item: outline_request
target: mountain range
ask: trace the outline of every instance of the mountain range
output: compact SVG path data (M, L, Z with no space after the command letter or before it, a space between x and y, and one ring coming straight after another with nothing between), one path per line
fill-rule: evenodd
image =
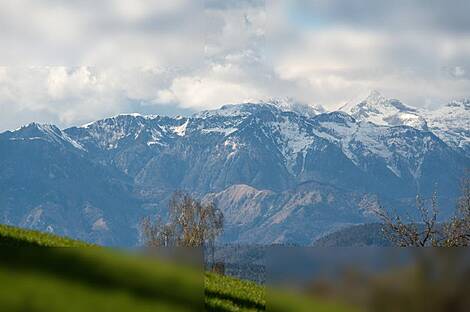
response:
M204 200L212 200L222 209L227 224L221 242L269 244L278 243L312 244L317 238L346 226L376 221L369 208L380 202L386 207L401 212L412 211L416 194L430 196L433 191L438 191L443 217L451 212L459 192L459 179L470 165L470 100L454 101L436 111L427 111L413 108L393 99L388 99L374 91L364 100L355 104L347 104L337 111L328 112L319 106L314 107L289 100L277 100L223 106L219 109L200 112L188 117L169 117L154 115L124 114L96 121L83 126L60 129L56 126L33 123L0 134L0 222L51 232L106 245L132 246L139 242L139 222L144 215L166 214L166 203L174 190L185 190Z

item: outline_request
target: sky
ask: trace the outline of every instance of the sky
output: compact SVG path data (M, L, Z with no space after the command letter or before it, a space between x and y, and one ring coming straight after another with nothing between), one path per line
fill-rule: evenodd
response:
M13 129L32 121L55 124L63 128L122 113L138 112L143 114L186 115L196 111L216 108L226 104L288 97L307 104L320 105L332 110L347 102L358 100L373 89L415 107L436 108L452 100L470 96L470 2L466 0L390 1L364 0L349 1L241 0L105 0L101 1L83 0L69 1L47 0L2 0L0 12L0 130Z

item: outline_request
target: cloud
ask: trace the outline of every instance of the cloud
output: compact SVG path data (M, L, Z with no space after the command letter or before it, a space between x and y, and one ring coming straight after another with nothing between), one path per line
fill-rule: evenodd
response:
M167 105L156 102L160 88L166 87L171 81L173 73L156 69L128 69L98 68L83 66L77 67L41 66L39 67L1 67L0 74L0 122L2 129L11 129L27 122L34 121L53 123L64 127L88 122L97 119L120 113L139 111L145 113L171 113ZM173 112L180 113L185 111L177 104L173 104Z
M0 47L0 73L0 130L16 127L29 121L50 122L65 127L124 112L177 114L218 107L223 104L281 96L292 97L306 103L321 104L331 109L371 89L379 89L388 96L402 99L408 104L418 106L430 105L435 107L457 97L470 97L470 20L467 16L470 6L469 1L457 0L444 4L440 1L413 2L402 0L387 2L368 0L346 2L337 0L319 1L244 0L240 1L188 0L104 0L99 2L88 0L61 2L56 1L8 0L3 2L0 12Z
M181 0L164 1L152 0L104 0L99 2L87 0L61 2L49 0L39 2L30 0L9 0L2 2L0 13L0 46L9 48L0 50L0 59L3 65L28 65L92 66L133 67L148 66L166 66L170 64L178 64L178 66L190 66L203 59L204 47L204 17L203 6L199 1Z
M420 2L402 2L356 1L355 2L334 1L304 1L278 2L270 8L268 33L272 64L279 78L297 84L299 93L310 99L318 101L330 108L334 108L366 90L373 89L380 89L387 95L400 98L411 105L420 106L430 103L441 105L451 98L468 96L470 82L459 69L468 68L470 60L465 56L470 54L470 23L461 10L467 11L470 6L468 2L460 1L451 2L448 7L436 1Z
M246 102L255 99L259 99L262 95L254 88L241 83L218 79L197 77L181 77L174 80L171 86L168 90L164 90L159 93L160 102L169 102L184 103L183 107L200 108L216 108L221 106L221 104Z

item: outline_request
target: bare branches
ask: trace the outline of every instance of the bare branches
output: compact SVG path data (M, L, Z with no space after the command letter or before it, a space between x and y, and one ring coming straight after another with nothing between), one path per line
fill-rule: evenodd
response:
M418 238L418 232L415 224L404 222L400 216L400 215L395 212L392 217L382 206L379 205L371 211L380 218L385 226L381 229L384 235L393 245L402 247L407 246L419 246Z
M163 224L160 218L157 218L154 224L148 216L142 220L141 225L141 229L145 240L145 244L149 247L162 247L173 246L174 242L173 228L167 224Z
M175 192L169 202L169 218L167 223L164 225L159 217L154 223L147 217L142 221L141 226L146 245L152 247L166 246L189 247L199 247L208 244L212 244L223 229L224 218L222 212L212 203L203 203L191 197L189 194L181 192Z
M431 203L431 209L427 208L423 200L418 196L416 206L420 214L421 220L420 220L423 225L423 230L418 232L417 238L420 246L423 247L430 245L432 246L436 245L439 240L438 235L440 234L436 228L436 224L437 220L438 210L437 194L435 191L432 196Z
M456 213L447 223L441 224L437 223L438 211L438 206L437 193L434 192L431 199L430 208L419 195L416 199L416 207L418 211L419 220L413 220L409 218L408 222L403 221L399 214L395 212L392 216L380 206L372 210L381 220L384 223L383 232L386 238L394 245L400 247L426 247L430 246L437 247L445 247L470 246L470 174L467 173L462 182L462 195L459 200Z
M458 202L457 207L457 211L455 215L445 227L444 230L446 234L446 239L445 241L446 245L455 247L464 246L470 246L470 170L461 181L461 188L462 194Z

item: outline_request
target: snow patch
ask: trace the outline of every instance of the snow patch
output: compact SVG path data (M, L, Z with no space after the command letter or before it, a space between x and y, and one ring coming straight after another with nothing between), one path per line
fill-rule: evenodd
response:
M188 124L189 124L189 119L187 119L185 123L179 126L173 127L171 129L176 135L181 136L185 136Z
M220 133L224 135L225 136L227 136L233 133L239 129L235 128L227 128L216 127L212 128L204 128L200 131L203 133Z
M294 174L294 167L296 164L298 156L301 155L304 161L306 155L306 151L313 143L315 139L312 135L308 134L304 129L303 130L297 122L293 122L287 119L284 119L280 122L271 123L271 128L280 135L280 140L277 142L280 147L280 150L286 162L286 166L288 170L291 174Z
M100 218L94 222L92 226L92 230L95 231L108 231L109 229L106 222L103 218Z

